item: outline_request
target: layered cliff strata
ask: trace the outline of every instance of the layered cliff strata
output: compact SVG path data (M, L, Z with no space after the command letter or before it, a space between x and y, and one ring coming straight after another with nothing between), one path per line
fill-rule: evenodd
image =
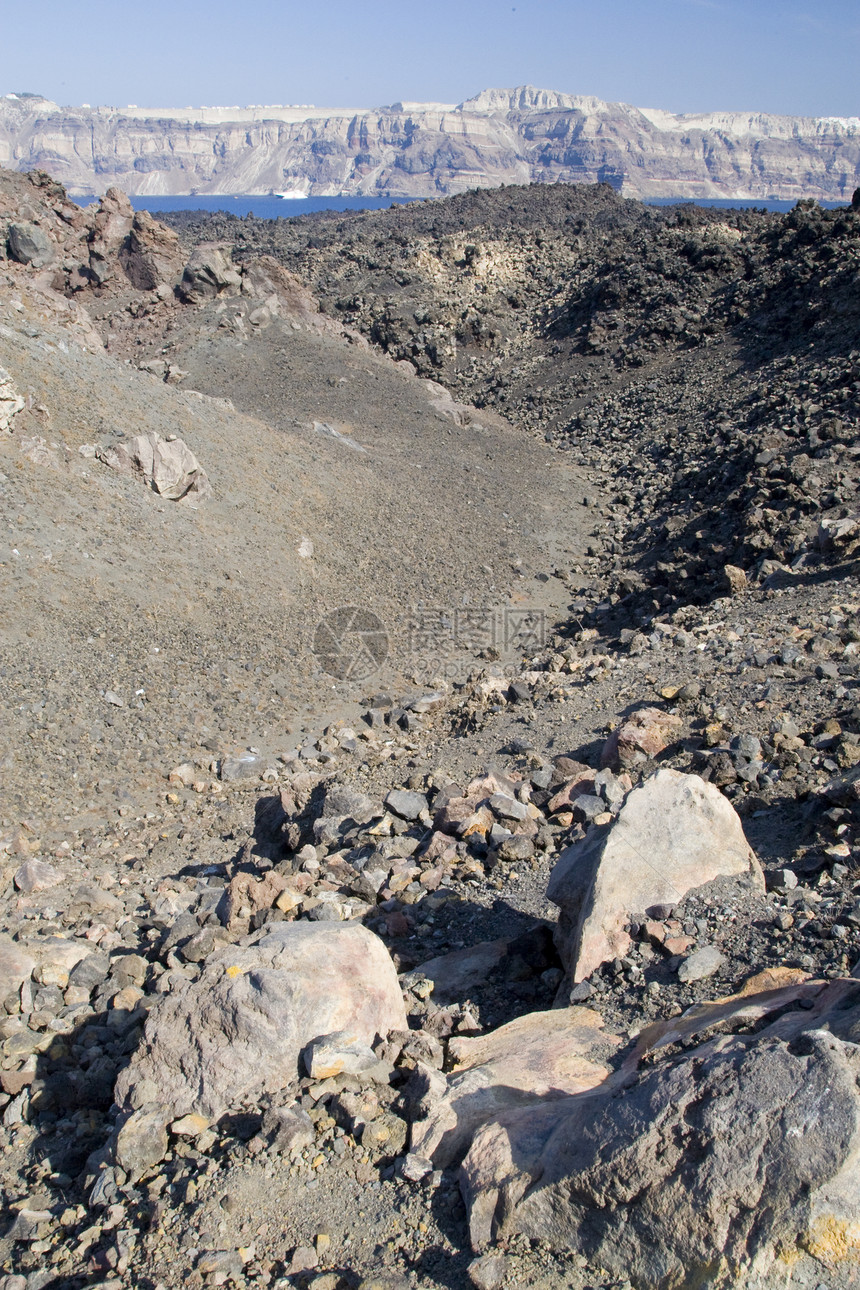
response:
M271 193L291 190L311 195L431 197L504 184L607 181L631 196L754 199L811 197L842 201L860 184L860 118L808 118L732 112L684 116L521 86L513 90L488 90L458 105L401 103L373 110L270 106L195 109L69 108L32 95L0 97L0 164L17 170L44 169L77 195L100 193L115 182L132 195Z

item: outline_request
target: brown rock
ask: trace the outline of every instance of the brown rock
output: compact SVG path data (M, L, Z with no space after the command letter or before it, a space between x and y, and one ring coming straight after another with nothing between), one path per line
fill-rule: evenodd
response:
M550 800L547 806L548 813L554 814L570 808L577 798L581 795L593 792L594 781L597 772L589 768L583 768L573 776L567 779Z
M748 583L747 575L743 569L729 564L723 567L723 578L724 584L730 595L738 595L743 593L747 589Z
M225 907L225 924L230 932L234 932L243 928L247 930L250 918L257 913L272 908L290 884L287 876L271 869L261 880L253 873L238 873L231 880L226 890ZM297 896L295 904L300 900Z
M607 740L601 754L601 766L615 768L635 765L655 757L669 745L681 729L682 723L679 717L655 708L642 708L630 716Z
M677 936L667 937L662 944L667 953L671 955L677 955L684 954L694 942L691 937L681 935Z
M531 1013L476 1039L459 1037L449 1043L449 1055L456 1063L446 1085L438 1073L430 1079L429 1095L423 1100L424 1118L413 1124L411 1152L432 1159L436 1167L445 1168L467 1149L478 1126L507 1111L538 1102L556 1100L598 1086L609 1074L608 1060L621 1040L603 1030L603 1019L588 1008L572 1007L545 1012Z
M159 223L146 210L134 213L132 225L119 255L119 261L130 282L139 290L150 291L162 284L173 283L178 279L182 266L182 254L178 236L174 231Z

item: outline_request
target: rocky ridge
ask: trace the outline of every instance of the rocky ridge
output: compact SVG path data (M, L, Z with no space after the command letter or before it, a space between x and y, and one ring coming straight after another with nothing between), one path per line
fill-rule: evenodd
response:
M397 103L373 110L284 107L198 110L64 107L34 95L5 95L0 101L0 164L19 170L46 169L76 194L99 194L114 183L133 194L255 194L294 190L313 196L332 194L431 197L512 183L609 182L632 197L765 199L810 197L846 201L856 185L860 123L857 118L802 118L738 112L680 115L527 87L486 90L460 104Z

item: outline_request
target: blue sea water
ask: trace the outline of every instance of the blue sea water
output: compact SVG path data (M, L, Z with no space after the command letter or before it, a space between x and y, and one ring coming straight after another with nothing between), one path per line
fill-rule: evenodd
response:
M206 196L184 195L180 196L132 196L130 200L135 211L144 209L152 213L184 211L226 212L238 216L252 215L262 219L288 218L327 210L340 211L375 210L406 204L413 199L405 198L342 197L338 196L300 199L283 199L271 196L227 195ZM88 205L98 199L92 197L80 197L74 199L79 205Z
M734 199L699 199L693 200L686 198L654 198L646 200L645 204L656 206L665 206L682 204L721 209L764 209L774 212L788 212L796 206L796 200L772 200L756 199L752 200ZM820 200L816 204L824 209L835 209L849 204L849 202L835 202Z
M271 196L227 195L205 196L184 195L180 196L134 196L130 199L135 210L145 209L151 213L185 211L225 212L238 216L252 215L261 219L287 218L324 211L340 211L379 210L421 199L403 198L343 197L337 196L300 199L283 199ZM788 212L796 203L791 200L752 200L706 199L691 201L687 198L655 198L647 201L648 205L661 206L684 204L729 209L764 209L777 212ZM831 210L847 203L820 201L820 206ZM74 199L81 205L88 205L97 199L83 197Z

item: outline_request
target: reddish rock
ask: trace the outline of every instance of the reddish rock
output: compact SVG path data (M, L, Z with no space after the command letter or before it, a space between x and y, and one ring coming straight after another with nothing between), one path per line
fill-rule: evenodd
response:
M20 1069L13 1071L4 1071L0 1077L0 1085L5 1093L12 1097L16 1096L26 1087L32 1083L36 1076L36 1072L32 1070Z
M650 920L644 924L644 933L653 943L662 946L666 939L666 928L662 922Z
M671 955L677 955L684 954L694 943L693 938L684 935L667 937L663 943L664 950Z
M592 792L596 773L593 769L585 768L566 781L550 800L547 806L548 812L552 814L570 807L580 795Z
M422 860L429 862L439 861L450 862L456 858L456 844L450 835L436 829L431 835L425 848L421 853Z
M469 797L457 797L448 801L436 813L434 817L435 828L447 834L461 835L474 816L478 803L477 799Z
M410 929L410 925L405 915L399 911L393 911L386 914L386 924L388 933L391 937L398 938L408 936Z
M286 876L273 870L267 873L261 880L251 873L238 873L227 886L225 923L229 931L236 931L247 925L252 915L267 909L271 909L279 895L290 885L295 886L295 881L288 882Z
M601 766L616 768L623 766L632 766L655 757L675 739L682 726L681 718L656 708L644 708L631 715L607 740L601 754Z

